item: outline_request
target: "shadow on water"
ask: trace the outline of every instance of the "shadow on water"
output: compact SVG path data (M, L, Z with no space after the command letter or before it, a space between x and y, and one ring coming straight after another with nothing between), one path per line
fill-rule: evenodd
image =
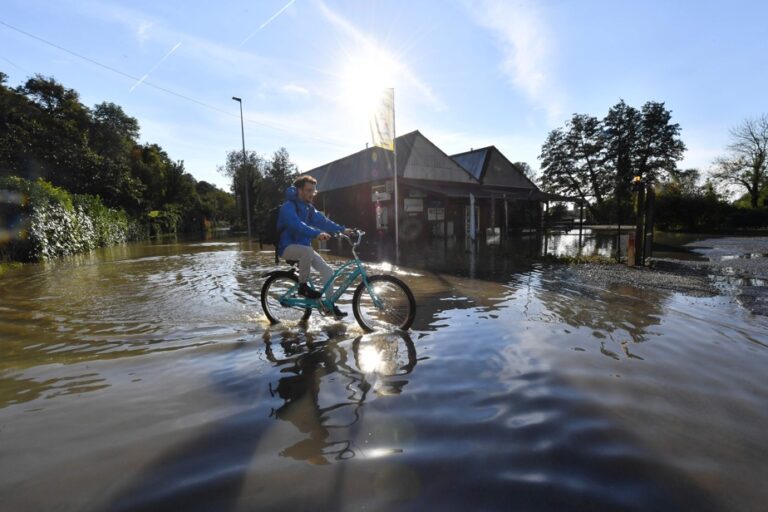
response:
M243 376L234 364L212 374L215 389L245 410L208 425L204 432L156 459L104 509L117 511L168 510L205 510L228 511L237 509L246 478L268 481L273 477L252 470L252 462L259 457L276 453L279 457L316 465L327 465L367 454L354 440L359 435L355 428L361 417L361 410L371 393L385 395L400 394L408 383L407 377L417 364L416 349L408 333L382 333L359 336L352 340L335 337L333 332L326 340L319 334L300 330L266 330L263 335L265 355L279 372L278 381L268 383L268 395L283 402L267 411L259 397L264 397L264 376ZM263 445L262 438L271 427L263 421L266 412L270 419L289 423L306 438L283 448ZM338 377L344 379L345 399L326 405L321 405L321 384L329 386ZM344 504L343 488L339 486L333 491L324 497L342 509ZM234 346L230 357L233 363L242 347Z
M393 478L392 469L360 445L363 410L373 394L402 395L418 362L416 348L408 335L387 333L348 339L326 338L300 330L263 333L265 355L278 372L268 385L269 397L280 402L268 409L254 396L265 396L263 377L243 375L233 367L214 372L212 379L218 392L243 406L243 411L207 425L206 431L156 459L104 510L131 511L154 510L214 510L224 512L243 509L353 510L362 507L372 510L490 510L513 509L557 511L582 510L718 510L711 497L655 457L593 402L552 372L534 370L503 378L509 389L484 394L444 395L445 406L457 409L446 418L420 408L424 446L409 457L410 444L388 450L406 457ZM332 473L321 478L322 490L300 491L312 474L255 465L254 461L276 455L282 459L314 466L335 466ZM274 421L287 424L303 438L289 444L264 443ZM493 421L475 420L470 424L459 410L495 410ZM504 375L510 369L491 363L486 368ZM369 465L350 465L357 458L368 459ZM428 446L439 447L440 457L431 456ZM234 361L242 347L234 347L230 356ZM326 388L336 386L344 391L330 394ZM471 440L461 439L471 425ZM247 481L252 492L243 495Z
M638 511L654 510L675 511L708 511L723 510L712 495L664 462L639 439L634 437L605 409L596 405L593 399L553 372L532 370L507 379L508 391L490 394L472 401L473 408L485 408L495 411L494 421L479 422L472 426L474 435L499 440L494 449L486 450L482 458L449 458L440 464L425 463L420 474L427 474L435 482L430 490L430 505L439 510L458 510L454 503L470 503L473 509L486 510L580 511L587 510ZM429 435L438 439L457 434L449 432L449 427L436 424ZM461 475L462 485L456 490L449 483ZM483 468L498 468L492 473ZM417 506L406 510L420 510Z

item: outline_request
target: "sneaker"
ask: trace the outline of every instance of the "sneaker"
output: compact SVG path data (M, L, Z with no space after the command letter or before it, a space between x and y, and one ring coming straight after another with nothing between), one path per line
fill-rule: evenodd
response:
M339 306L334 305L333 309L333 313L336 318L339 319L346 317L348 314L345 312L341 311L338 307Z
M298 292L299 295L310 299L318 299L322 297L321 293L308 287L307 283L301 283Z

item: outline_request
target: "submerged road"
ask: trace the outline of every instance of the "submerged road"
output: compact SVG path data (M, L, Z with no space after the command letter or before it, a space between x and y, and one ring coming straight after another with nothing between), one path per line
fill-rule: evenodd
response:
M491 248L474 255L459 250L424 252L398 268L378 260L375 271L394 272L414 290L419 310L411 332L363 334L351 316L341 323L314 315L307 326L269 326L257 303L262 273L270 269L272 256L236 239L128 245L64 261L9 270L0 280L0 509L16 511L199 510L762 510L768 495L758 475L768 474L768 379L768 318L751 314L728 296L639 287L627 282L588 280L564 266L515 263Z

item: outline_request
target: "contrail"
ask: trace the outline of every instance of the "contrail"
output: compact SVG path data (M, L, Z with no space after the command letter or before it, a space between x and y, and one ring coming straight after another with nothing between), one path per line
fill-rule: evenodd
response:
M289 2L261 25L252 33L243 40L238 47L239 48L241 47L261 30L274 20L295 2L295 0L290 0Z
M7 62L13 66L24 72L27 72L28 74L28 71L14 62L2 56L0 56L0 60L1 59Z
M158 68L160 64L161 64L180 47L182 43L178 42L165 56L161 59L144 75L130 88L129 93L133 91L137 87L148 78L151 73Z

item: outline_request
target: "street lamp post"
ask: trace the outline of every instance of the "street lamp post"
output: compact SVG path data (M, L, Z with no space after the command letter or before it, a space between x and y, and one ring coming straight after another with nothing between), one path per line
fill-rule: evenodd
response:
M645 210L645 194L646 184L640 175L636 175L633 179L633 190L635 193L635 199L636 203L635 208L636 219L635 236L635 260L634 264L640 266L644 265L645 243L645 228L643 215Z
M244 128L242 104L242 98L232 96L232 99L238 102L240 107L241 127L242 142L243 162L243 167L247 174L245 181L245 194L246 210L247 230L249 241L252 237L250 212L249 191L249 182L250 172L247 166L247 161L244 137Z

